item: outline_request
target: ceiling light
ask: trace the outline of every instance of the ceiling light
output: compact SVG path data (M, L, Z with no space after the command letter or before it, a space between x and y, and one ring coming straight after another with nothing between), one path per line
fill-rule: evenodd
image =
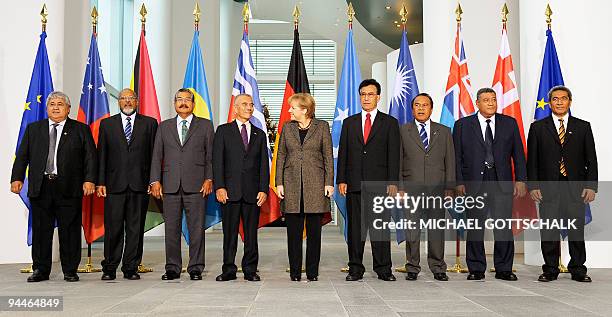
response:
M392 7L388 5L384 8L387 10L390 10L391 8Z

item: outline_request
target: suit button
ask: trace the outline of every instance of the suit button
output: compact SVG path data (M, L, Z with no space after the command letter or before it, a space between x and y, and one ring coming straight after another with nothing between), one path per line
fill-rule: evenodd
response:
M482 175L485 173L483 172L479 173Z
M363 151L363 154L367 154L367 151Z

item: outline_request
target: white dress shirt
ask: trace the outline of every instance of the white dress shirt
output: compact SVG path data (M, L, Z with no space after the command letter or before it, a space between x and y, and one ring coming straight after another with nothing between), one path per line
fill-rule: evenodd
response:
M184 141L184 140L181 139L182 133L182 121L185 120L187 121L187 129L189 129L193 118L193 114L191 114L186 118L184 119L177 115L176 119L177 121L177 130L179 138L179 139L183 145Z
M373 127L374 121L378 111L377 108L375 108L369 112L363 111L361 112L362 130L362 135L364 135L366 118L366 114L369 113L370 113L370 120Z
M486 120L489 119L491 120L490 123L491 128L493 137L494 140L495 136L495 114L489 118L485 118L479 111L477 115L480 123L481 133L482 131L483 140L486 140L486 132L487 124Z
M251 125L250 121L242 122L237 117L235 121L238 127L240 133L242 130L242 125L243 123L246 124L247 138L247 143L250 142L251 126Z
M58 123L57 130L57 135L55 147L54 160L54 164L52 174L57 174L57 153L64 126L66 122L66 119ZM53 130L53 123L57 123L48 118L49 124L49 134L50 136Z
M431 121L429 118L425 123L424 121L425 126L425 130L427 134L428 139L428 143L431 139L430 129L431 125ZM417 132L418 130L419 135L420 135L422 127L421 126L422 123L415 119L415 123L418 129Z
M560 125L559 119L563 119L564 127L567 132L567 126L569 117L569 113L566 113L563 117L559 117L554 114L552 116L553 122L555 125L558 134L559 131Z
M134 130L134 126L135 120L136 112L129 116L125 115L123 112L120 112L122 120L123 131L125 132L125 129L127 125L127 118L129 117L132 128L132 134ZM179 134L180 136L180 131Z

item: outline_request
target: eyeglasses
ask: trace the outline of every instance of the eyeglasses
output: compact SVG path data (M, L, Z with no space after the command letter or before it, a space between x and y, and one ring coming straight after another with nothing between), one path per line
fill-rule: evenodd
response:
M379 95L375 93L374 93L360 93L360 97L362 98L366 98L366 97L370 98L374 98L374 97Z
M430 106L430 104L423 104L415 103L414 106L414 108L423 108L423 109L431 107Z
M570 99L569 98L568 96L564 96L560 97L554 97L550 100L553 102L560 102L558 101L566 102Z
M192 100L191 98L187 98L179 97L180 98L176 98L175 101L180 102L191 102Z
M137 99L136 97L132 96L123 96L118 98L120 99L118 100L127 101L132 101Z

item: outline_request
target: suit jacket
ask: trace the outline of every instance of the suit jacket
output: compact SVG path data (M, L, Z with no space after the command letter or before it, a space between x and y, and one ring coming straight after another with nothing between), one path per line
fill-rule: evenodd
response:
M225 188L228 193L228 200L233 202L243 200L249 203L256 203L258 192L269 193L269 158L267 134L262 130L252 124L247 148L245 149L238 126L235 121L218 126L214 137L213 164L214 185L215 189Z
M467 191L478 191L484 176L485 165L484 165L486 153L484 139L477 114L456 120L453 132L453 138L455 147L456 165L456 180L458 185L466 185ZM516 181L525 182L527 178L524 148L516 120L509 116L497 113L495 117L495 128L493 144L493 154L495 161L495 169L502 191L510 193L513 189L512 183L513 179L513 167Z
M284 125L280 136L276 166L276 185L284 185L285 198L281 202L281 210L286 213L299 213L302 188L303 185L304 213L319 213L330 212L330 199L325 196L324 186L333 186L333 156L332 143L329 125L326 121L317 120L313 118L310 126L302 144L300 139L298 122L292 121Z
M96 183L97 167L97 159L94 141L89 127L83 123L67 118L61 134L57 150L57 157L56 161L58 178L56 182L64 196L68 198L78 198L84 196L82 187L84 182ZM28 197L35 198L39 196L43 180L49 148L49 122L47 118L30 124L27 127L20 145L13 165L11 181L24 181L26 171L29 165L28 178Z
M184 145L181 145L177 129L176 117L165 120L159 125L156 134L151 167L150 183L160 181L163 186L163 193L177 193L181 187L185 193L195 193L199 192L204 181L208 179L212 180L212 157L214 129L210 120L198 117L194 115L189 128Z
M429 144L427 151L425 149L419 133L419 128L413 121L400 127L400 134L401 138L400 147L400 180L403 182L408 182L414 185L429 185L437 187L440 189L454 189L455 183L455 154L451 131L446 126L430 121Z
M336 184L346 183L348 192L361 192L361 181L395 182L399 181L399 153L400 145L399 126L396 119L382 112L378 111L373 123L367 143L364 143L361 116L361 112L347 118L343 121L338 154Z
M134 119L131 139L129 145L126 138L121 114L117 114L101 121L99 130L98 149L98 160L99 164L98 175L98 185L105 186L108 193L119 193L124 191L128 188L136 192L146 192L149 184L151 159L158 124L156 120L147 116L136 114Z
M529 131L528 142L528 161L527 165L530 190L541 188L539 182L546 181L559 181L560 163L562 157L565 164L568 181L584 183L584 187L597 191L598 171L598 166L593 134L589 122L570 116L566 126L565 142L562 147L552 116L548 117L532 123Z

